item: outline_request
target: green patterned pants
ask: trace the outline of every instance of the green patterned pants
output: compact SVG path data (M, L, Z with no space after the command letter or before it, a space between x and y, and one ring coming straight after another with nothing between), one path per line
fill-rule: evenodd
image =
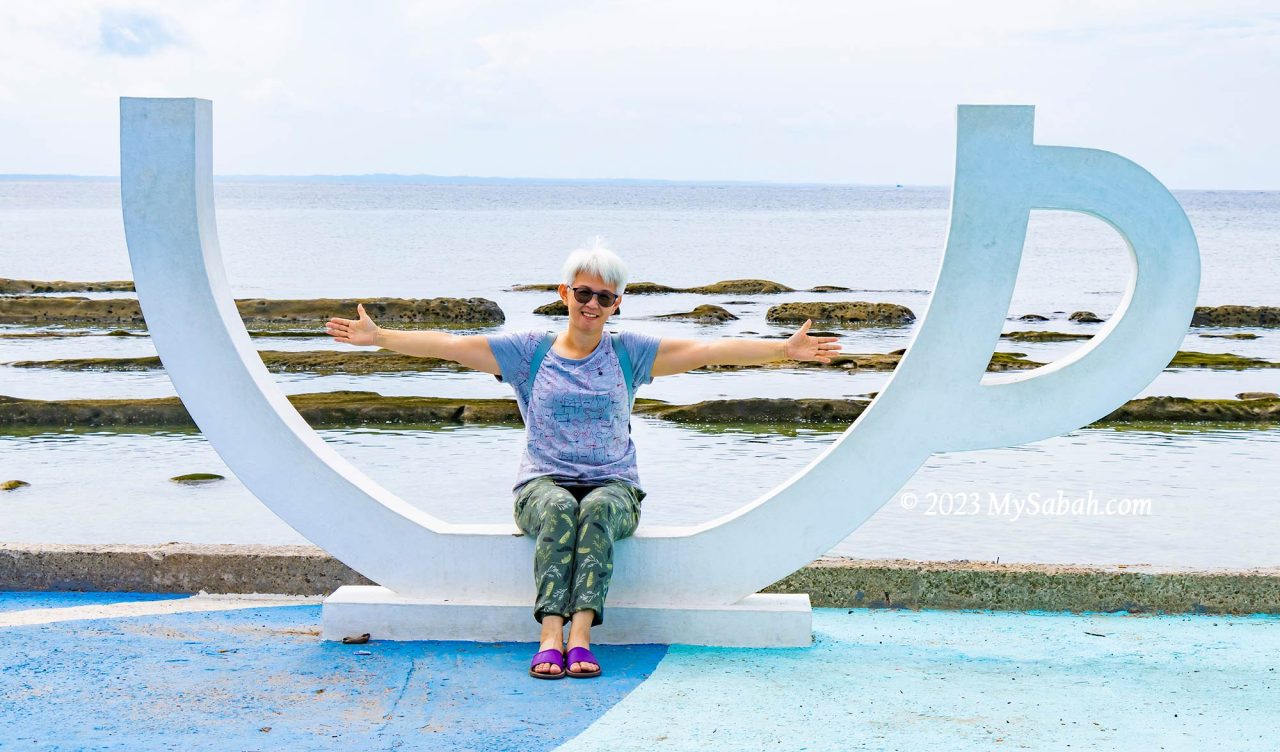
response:
M538 591L533 616L540 624L545 614L561 615L568 619L578 611L591 608L594 612L593 626L603 623L604 604L613 569L613 542L633 534L637 526L645 492L625 481L617 480L597 487L561 486L548 475L526 482L515 496L514 517L520 530L535 539L534 579Z

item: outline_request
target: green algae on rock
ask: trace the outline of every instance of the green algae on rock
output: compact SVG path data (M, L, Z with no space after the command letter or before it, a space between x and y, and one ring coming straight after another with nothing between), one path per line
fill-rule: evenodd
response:
M635 412L681 423L833 423L848 424L857 418L870 402L861 400L833 399L749 398L745 399L705 401L688 405L646 405L642 410L638 404Z
M1239 333L1225 334L1200 334L1199 336L1203 338L1215 338L1239 340L1252 340L1259 339L1260 335L1254 333L1244 332Z
M1048 331L1015 331L1000 334L1001 338L1017 341L1040 342L1049 342L1083 340L1091 339L1094 335L1081 333L1067 333Z
M538 307L533 310L533 313L538 315L559 316L568 316L569 312L567 304L561 300L557 300Z
M339 428L360 425L428 426L437 425L523 425L514 399L466 399L415 397L388 397L372 392L342 391L287 396L290 402L313 428ZM42 401L0 396L0 426L21 429L32 427L62 428L74 426L148 428L190 427L194 425L178 398ZM635 414L689 424L769 424L848 425L871 403L865 399L768 398L712 400L682 406L645 398L636 400ZM1280 398L1233 400L1150 397L1131 401L1093 425L1135 423L1175 424L1211 421L1224 424L1255 425L1280 423Z
M704 323L720 323L740 318L719 305L704 304L696 306L692 311L667 314L655 315L654 319L686 320Z
M714 294L772 294L788 292L794 292L793 288L773 281L758 279L737 279L721 281L707 285L685 288L682 292L691 293Z
M418 424L465 423L521 425L521 418L515 399L462 399L419 397L387 397L374 392L356 391L331 392L288 395L287 399L312 427L337 427L372 424ZM178 397L139 399L84 399L53 401L22 399L0 395L0 427L20 427L34 426L57 427L89 426L98 427L190 427L195 424Z
M244 299L235 301L240 316L246 324L273 325L308 323L322 324L335 316L354 316L357 304L362 302L369 315L383 325L424 324L446 325L501 324L506 318L496 302L483 298L442 298L423 299L381 298L357 299ZM144 327L145 323L137 299L93 299L78 297L0 296L0 323L35 324L123 324Z
M222 475L211 473L192 473L171 477L170 480L174 482L188 484L198 484L226 479Z
M0 491L9 491L16 490L20 488L30 486L31 484L25 481L15 479L0 482Z
M1167 367L1174 368L1198 368L1231 369L1238 370L1260 368L1279 368L1280 364L1257 358L1241 356L1229 353L1206 353L1191 351L1178 351Z
M1091 311L1076 311L1069 315L1068 320L1079 323L1101 323L1104 321Z
M135 291L134 283L130 280L86 282L21 280L17 279L0 278L0 294L58 293L63 292L102 292Z
M1191 322L1192 327L1208 326L1280 327L1280 306L1255 306L1223 305L1214 307L1204 306L1196 307Z
M258 351L263 363L271 372L290 372L313 373L324 375L336 373L363 374L406 372L423 372L435 370L471 370L453 361L442 359L407 355L384 349L375 351L351 350L276 351L266 350ZM63 359L44 361L18 361L5 364L13 367L32 368L46 368L76 371L140 371L162 369L162 364L159 356L138 356L140 357Z
M914 313L907 307L889 303L876 303L861 301L840 302L791 302L770 307L766 314L766 320L772 323L791 324L802 324L809 318L815 323L835 324L842 326L899 326L909 324L915 321Z
M1162 396L1131 400L1096 423L1101 424L1117 422L1180 422L1203 421L1230 423L1247 423L1280 422L1280 399L1239 400L1235 399L1202 399Z
M30 338L34 339L45 338L77 337L94 336L129 337L144 337L149 335L142 332L135 332L118 329L107 332L46 330L31 332L6 332L0 333L0 338Z

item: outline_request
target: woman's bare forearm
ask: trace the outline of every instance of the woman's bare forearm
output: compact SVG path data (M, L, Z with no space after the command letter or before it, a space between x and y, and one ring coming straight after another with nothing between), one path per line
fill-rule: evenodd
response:
M374 344L392 351L416 357L441 359L458 363L465 367L496 375L501 374L501 368L488 342L488 337L483 335L455 335L439 331L417 330L411 331L379 328Z
M388 329L379 327L376 344L383 348L411 356L435 358L445 358L446 343L453 337L450 333L426 330L411 331Z
M708 365L757 365L769 362L787 359L786 350L787 340L725 338L709 342L707 347Z

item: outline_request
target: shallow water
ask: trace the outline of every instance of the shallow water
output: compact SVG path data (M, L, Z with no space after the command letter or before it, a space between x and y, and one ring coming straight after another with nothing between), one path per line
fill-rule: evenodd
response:
M530 311L553 296L506 290L511 284L554 281L565 250L602 232L630 263L634 279L686 286L734 278L768 278L801 288L827 283L855 288L851 293L713 296L684 294L627 297L616 327L673 337L782 334L793 330L765 323L768 306L791 300L864 300L900 303L923 315L946 238L947 190L821 187L401 186L293 185L219 182L216 187L223 257L235 297L482 296L498 302L508 317L503 327L459 331L474 333L564 326ZM897 496L832 552L857 556L1220 566L1279 565L1280 471L1275 470L1280 428L1186 427L1170 430L1084 430L1024 447L936 456L903 489L927 506L907 510ZM0 496L0 540L63 542L304 542L233 479L193 488L170 483L168 476L201 471L229 473L198 433L136 434L82 431L25 437L0 435L0 478L22 478L34 486ZM839 431L698 429L640 417L634 421L649 524L693 524L738 508L787 479L839 436ZM449 521L510 521L510 491L524 434L521 429L468 426L409 430L321 430L321 436L387 488ZM131 278L114 183L0 183L0 275L14 278L92 280ZM1066 321L1073 310L1113 313L1128 275L1125 244L1097 220L1063 213L1035 212L1005 329L1091 333L1101 327ZM1280 193L1178 192L1198 234L1204 264L1200 304L1276 304L1276 269L1280 267ZM881 389L891 373L804 369L680 374L643 387L639 396L678 402L745 397L850 397ZM0 395L41 399L171 396L174 391L163 371L114 373L0 367ZM394 395L509 397L509 389L486 374L444 371L360 376L272 375L286 393L355 389ZM989 498L1063 494L1151 498L1150 514L1121 516L925 514L957 499ZM1229 398L1240 391L1280 391L1280 370L1176 369L1163 373L1140 394ZM0 339L0 361L153 355L150 338ZM1207 339L1198 335L1237 330L1190 330L1181 349L1280 359L1280 332L1266 329L1253 341ZM911 328L841 331L846 352L887 352L909 345ZM710 301L742 318L715 327L652 319ZM1001 340L995 348L1045 362L1068 355L1085 343L1023 343ZM324 337L254 339L259 350L349 349ZM1048 323L1012 321L1024 312L1050 315ZM130 293L83 293L84 297L131 297Z
M1280 500L1271 489L1280 487L1280 429L1218 429L1135 430L1088 429L1022 447L933 456L898 495L831 553L869 558L976 559L1016 561L1225 566L1280 565ZM163 542L306 543L239 484L200 434L176 432L139 434L80 431L0 438L7 474L16 474L34 485L3 496L0 540L28 542ZM841 434L799 427L789 435L747 427L696 429L639 417L633 421L645 498L643 523L658 525L698 524L738 508L793 476ZM511 522L511 483L519 458L524 430L501 427L320 430L325 441L379 483L412 504L449 522ZM1106 516L1038 514L999 506L1006 498L1055 498L1060 490L1067 497L1151 499L1148 513ZM227 480L192 487L171 483L170 476L209 471L228 476ZM902 495L916 494L917 507L904 508Z

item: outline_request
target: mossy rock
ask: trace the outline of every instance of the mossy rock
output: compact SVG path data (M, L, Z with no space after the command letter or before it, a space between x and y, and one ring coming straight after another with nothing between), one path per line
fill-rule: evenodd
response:
M129 331L117 329L102 334L90 331L49 331L27 332L10 332L0 333L0 338L30 338L34 339L76 337L95 336L130 337L145 337L149 335L142 331Z
M1027 314L1017 317L1017 320L1032 322L1040 322L1050 320L1047 316L1031 313L1033 314Z
M737 279L716 282L711 284L683 289L681 292L711 294L772 294L788 292L794 292L793 288L769 280L753 279Z
M1025 353L994 352L986 370L990 372L1000 372L1012 370L1022 370L1040 367L1043 363L1025 359Z
M224 476L210 473L192 473L173 477L169 479L174 482L186 484L198 484L211 482L225 479Z
M623 294L661 294L679 292L684 291L678 288L645 281L626 284Z
M9 491L16 490L20 488L30 486L31 484L25 481L14 479L0 482L0 491Z
M1090 334L1054 332L1050 331L1015 331L1001 334L1001 338L1017 341L1038 342L1049 342L1083 340L1091 339L1094 335Z
M357 303L363 303L367 313L381 324L494 325L504 323L505 317L496 302L482 298L441 298L419 299L384 298L358 299L322 299L293 300L273 299L247 299L234 301L244 324L295 325L302 323L322 324L335 315L355 315ZM108 324L146 325L137 299L93 299L78 297L0 296L0 322L33 325L56 323L81 325Z
M709 304L704 304L696 307L691 311L678 313L666 314L653 316L657 319L690 320L702 323L720 323L739 319L723 307Z
M24 280L0 278L0 294L20 294L74 292L97 292L134 291L134 283L129 280L89 282L50 281Z
M636 412L682 423L724 424L741 423L802 423L845 424L852 423L863 411L868 403L860 400L824 399L751 398L745 399L705 401L689 405L661 405L647 406L642 410L637 408Z
M1273 399L1280 399L1280 393L1270 392L1243 392L1235 395L1237 399L1244 400Z
M1079 323L1101 323L1104 321L1092 312L1088 311L1077 311L1068 316L1069 320Z
M851 288L832 285L820 285L812 288L807 292L822 293L852 292Z
M1231 400L1198 399L1178 397L1160 396L1131 400L1096 423L1101 424L1117 422L1153 422L1172 423L1195 422L1261 422L1270 423L1280 421L1280 399Z
M1167 367L1174 368L1197 368L1230 369L1238 370L1256 368L1278 368L1280 364L1256 358L1241 356L1229 353L1206 353L1191 351L1178 351Z
M371 392L343 391L288 396L289 401L312 427L349 427L355 425L429 426L434 425L523 425L515 399L458 399L411 397L387 397ZM195 427L178 398L45 401L0 396L0 425L23 428L80 426L136 428L143 426L168 429L178 426ZM718 400L679 406L657 400L641 398L636 401L635 414L688 423L756 424L761 423L820 423L849 424L866 407L866 400L792 399ZM1147 422L1166 424L1207 421L1253 425L1280 423L1280 399L1209 400L1169 397L1156 397L1130 401L1097 424Z
M279 337L294 338L306 338L331 337L324 329L305 330L291 329L282 329L280 330L248 330L249 337L256 338Z
M1280 327L1280 306L1252 306L1224 305L1212 307L1204 306L1196 307L1191 322L1191 326L1237 326L1260 327Z
M523 422L514 399L462 399L419 397L387 397L373 392L345 391L288 395L287 399L312 427L343 427L355 425L402 424L426 425L443 424L490 424L519 425ZM179 398L46 400L30 400L0 395L0 427L116 427L189 428L195 425Z
M360 374L412 372L425 372L435 370L471 370L453 361L407 355L384 349L375 351L353 350L277 351L263 350L258 354L269 371L280 373L313 373L323 375L338 373ZM32 368L46 368L75 371L135 371L158 370L163 367L159 356L141 356L128 358L91 358L42 361L18 361L7 364L13 367Z
M1261 338L1258 334L1246 332L1223 334L1200 334L1199 336L1203 338L1216 338L1236 340L1255 340Z
M770 307L766 314L766 320L772 323L801 324L811 318L814 323L833 324L847 327L876 326L900 326L909 324L915 321L914 313L907 307L895 304L858 301L842 302L799 302L785 303Z
M569 312L567 304L559 299L555 301L538 307L533 310L533 313L538 315L559 316L568 316Z

